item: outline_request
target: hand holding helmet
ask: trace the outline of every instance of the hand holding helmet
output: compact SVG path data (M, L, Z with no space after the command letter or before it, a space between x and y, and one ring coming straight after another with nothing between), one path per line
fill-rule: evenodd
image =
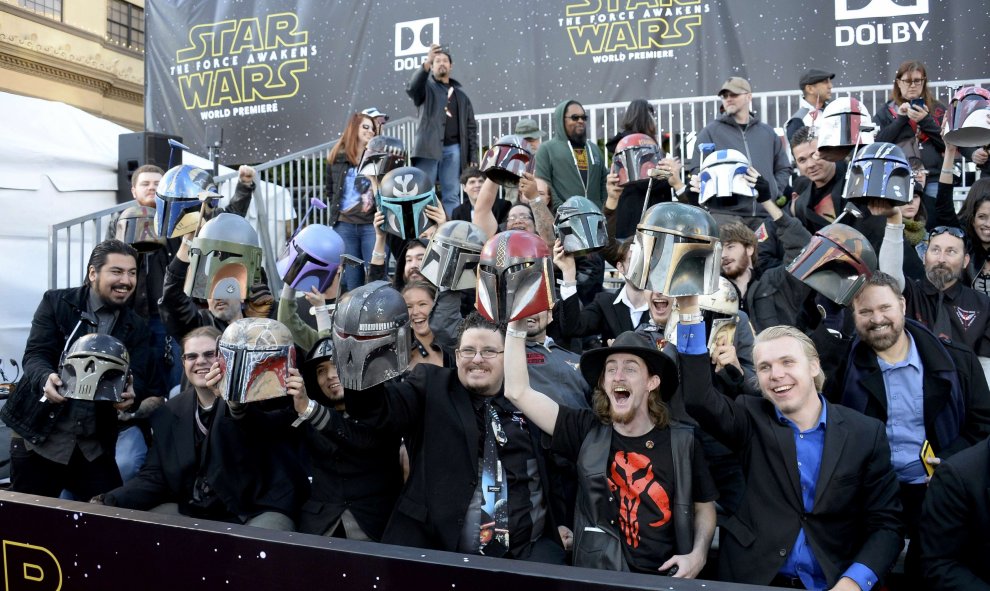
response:
M488 179L504 187L513 187L518 185L525 172L532 172L533 155L526 146L522 137L515 135L507 135L498 139L494 145L487 151L482 159L480 169Z

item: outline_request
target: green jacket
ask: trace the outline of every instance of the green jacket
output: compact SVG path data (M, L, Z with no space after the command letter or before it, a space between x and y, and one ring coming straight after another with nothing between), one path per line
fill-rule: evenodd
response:
M585 146L588 157L588 178L586 186L577 167L575 158L565 131L564 116L567 106L576 101L564 101L556 107L553 117L553 138L542 143L536 155L536 167L535 176L546 181L550 186L553 198L551 210L555 211L558 206L569 198L576 195L585 196L601 208L606 198L606 180L607 172L604 159L596 144L586 139Z

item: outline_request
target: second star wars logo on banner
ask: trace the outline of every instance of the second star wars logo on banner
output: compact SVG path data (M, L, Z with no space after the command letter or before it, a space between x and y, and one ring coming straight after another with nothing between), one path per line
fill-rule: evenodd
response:
M170 69L170 74L176 77L184 108L188 111L197 111L203 120L277 112L279 108L277 100L295 97L301 88L300 76L309 70L309 58L317 53L316 45L309 45L309 31L300 29L297 14L286 12L266 16L227 20L220 22L194 25L189 32L189 44L175 52L175 63Z
M695 42L705 14L709 12L709 5L698 0L578 0L566 4L563 17L558 18L558 24L566 30L574 56L589 56L594 63L621 62L636 60L668 58L674 57L675 48L688 46Z

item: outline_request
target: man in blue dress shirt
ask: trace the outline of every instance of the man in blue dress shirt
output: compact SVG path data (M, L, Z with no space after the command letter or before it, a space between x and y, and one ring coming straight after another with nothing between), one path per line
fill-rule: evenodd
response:
M877 420L826 401L819 393L825 379L812 341L792 326L768 327L757 336L753 352L762 398L739 396L734 402L712 387L705 331L695 296L677 298L680 314L677 343L681 362L682 390L687 410L706 431L740 454L748 486L738 512L722 526L719 574L726 581L809 589L874 589L896 560L902 544L901 506L884 425Z

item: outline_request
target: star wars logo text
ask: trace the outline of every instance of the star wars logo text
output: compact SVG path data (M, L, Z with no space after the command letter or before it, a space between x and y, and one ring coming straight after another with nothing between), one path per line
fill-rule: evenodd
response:
M909 0L896 3L892 0L868 0L863 7L855 7L863 4L862 0L835 0L835 21L844 21L861 19L870 21L859 25L843 24L837 25L835 31L835 43L837 47L881 45L923 41L929 20L920 18L897 20L892 20L901 17L927 15L929 11L929 0Z
M709 5L698 0L577 0L566 4L564 17L558 19L559 25L565 28L575 55L591 55L594 63L623 62L630 60L669 58L674 56L673 48L687 46L694 42L696 33L702 22L702 15L709 12Z
M308 31L300 30L297 14L287 12L197 25L189 30L189 45L176 51L176 64L170 68L170 75L176 76L185 110L199 110L203 120L279 111L277 100L295 97L300 90L300 75L308 70L308 59L316 54L316 47L308 44Z

